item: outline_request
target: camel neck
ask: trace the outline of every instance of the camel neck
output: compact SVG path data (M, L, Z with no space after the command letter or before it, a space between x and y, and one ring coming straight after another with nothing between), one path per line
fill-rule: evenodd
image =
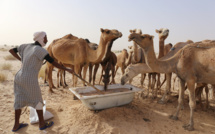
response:
M94 63L98 63L102 61L104 58L107 52L108 47L107 43L109 42L105 40L101 37L100 36L100 41L97 49L95 50L90 49L89 52L90 50L89 55L89 61Z
M161 73L169 73L174 71L174 67L176 66L176 61L178 61L174 59L176 58L173 58L165 60L158 60L156 57L154 50L153 41L151 42L152 44L147 46L149 46L149 47L144 49L144 55L146 56L145 60L146 58L146 63L154 72Z
M165 40L161 39L159 41L159 52L158 59L159 59L164 56L164 41Z
M133 47L134 53L134 58L135 62L139 62L140 57L138 57L139 53L138 55L138 47L136 43L134 42L133 41L133 45L134 49Z

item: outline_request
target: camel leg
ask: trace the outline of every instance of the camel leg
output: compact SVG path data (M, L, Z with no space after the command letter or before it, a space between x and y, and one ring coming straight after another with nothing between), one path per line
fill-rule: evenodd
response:
M194 130L194 123L193 119L194 111L196 105L195 96L195 81L191 79L187 82L187 86L189 91L189 99L190 113L190 120L188 125L187 125L182 126L186 129L185 130L191 131Z
M206 109L210 108L209 107L209 103L208 98L209 90L208 85L205 86L206 98Z
M115 73L115 77L117 72L117 71L119 67L120 66L116 66Z
M86 80L86 75L89 64L88 64L84 66L83 75L83 79ZM83 82L83 86L86 86L85 83L86 82Z
M49 86L49 90L52 94L53 92L52 88L55 88L53 84L52 76L52 72L54 67L52 64L48 63L47 62L48 70L48 78Z
M93 85L95 85L95 81L97 72L99 67L99 64L95 64L94 68L93 81Z
M121 68L122 76L125 72L125 67L123 65Z
M157 76L157 86L156 84L157 87L155 95L157 96L157 91L158 93L159 94L161 95L161 91L160 86L161 84L160 79L160 75L162 74L158 73Z
M161 100L158 101L159 104L164 104L168 102L170 94L171 82L172 73L167 73L169 74L165 74L166 78L167 81L165 82L167 82L166 85L165 91L163 96L162 96Z
M60 86L59 81L60 69L58 69L57 76L57 86L59 89Z
M175 82L177 77L176 75L174 79L173 77L173 90L174 92Z
M63 71L64 77L64 84L66 88L68 86L66 82L66 71L65 70Z
M48 69L46 64L45 74L44 83L44 84L47 83L48 75Z
M89 83L91 83L92 79L92 70L93 66L91 62L89 65Z
M61 86L63 86L64 89L66 86L65 75L65 71L63 70L61 70L60 75L61 77L60 82Z
M174 120L178 120L178 116L179 112L180 111L183 104L184 99L183 99L185 87L185 81L181 79L180 80L180 86L179 93L178 104L177 109L175 114L170 116L170 118Z
M151 74L149 72L148 77L148 87L146 97L148 97L150 88L151 88Z
M157 89L155 88L156 78L156 74L152 74L152 83L151 87L152 91L152 99L156 98L157 96Z
M102 78L103 72L104 71L102 67L102 69L101 74L99 82L99 86Z
M145 73L141 73L141 77L140 82L141 84L141 88L143 88L143 85L146 75Z
M110 83L115 84L115 78L114 80L115 76L115 68L112 64L112 70L111 68L112 72L112 82Z
M80 65L75 65L74 69L76 74L79 74L80 76ZM74 84L73 86L76 87L77 85L78 78L75 76L74 78L73 76Z

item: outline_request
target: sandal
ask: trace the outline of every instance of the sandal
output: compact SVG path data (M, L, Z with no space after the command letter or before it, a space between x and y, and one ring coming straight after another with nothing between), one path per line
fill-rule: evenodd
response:
M54 123L55 122L52 121L45 123L45 126L41 128L38 129L43 130L52 126Z
M26 127L27 126L29 125L26 123L21 123L17 129L16 130L12 130L12 132L15 132L22 128Z

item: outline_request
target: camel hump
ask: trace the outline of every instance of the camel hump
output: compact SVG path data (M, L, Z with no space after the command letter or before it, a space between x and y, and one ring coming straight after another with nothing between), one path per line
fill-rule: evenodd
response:
M71 35L73 34L68 34L64 36L63 35L62 39L70 39L75 40L79 38L75 36Z

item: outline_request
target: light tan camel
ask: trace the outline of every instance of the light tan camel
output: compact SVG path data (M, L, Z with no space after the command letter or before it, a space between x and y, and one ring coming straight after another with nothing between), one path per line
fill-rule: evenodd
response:
M129 40L133 40L134 41L144 49L144 53L146 58L146 62L149 67L154 71L160 73L169 73L173 72L177 74L178 75L180 79L180 83L181 87L179 93L179 98L178 100L179 102L176 113L169 118L173 119L177 121L179 112L183 103L183 99L185 87L185 83L186 81L189 92L190 119L189 124L184 126L185 129L190 131L194 130L194 126L193 115L196 104L195 97L195 83L206 83L215 84L215 52L215 41L203 42L197 42L186 46L177 52L173 57L166 60L158 60L155 55L153 43L153 36L146 34L143 35L134 33L129 35Z
M79 74L80 72L81 67L86 66L90 63L90 62L95 63L99 62L103 60L107 50L108 45L108 41L109 42L118 38L122 36L122 33L116 30L102 29L101 27L101 32L100 41L97 49L96 50L92 50L84 39L78 39L74 40L68 39L64 39L64 38L53 41L49 46L48 49L49 54L57 61L59 61L63 63L63 64L67 64L74 65L74 67L75 73ZM48 63L49 85L51 93L52 91L52 75L53 65ZM73 86L76 86L77 82L77 77L75 77ZM84 75L86 74L87 68L84 68Z
M164 47L164 56L171 50L172 46L172 44L170 42L168 45L167 43Z
M133 49L132 52L133 50L133 54L130 56L132 56L131 59L131 64L141 63L145 63L145 60L142 48L141 48L134 42L133 41L133 46L129 47L129 49ZM143 87L144 79L145 81L146 74L142 73L141 74L141 80L140 78L141 87ZM131 33L135 33L142 34L142 30L140 29L135 29L128 31ZM133 80L134 79L130 79L129 81L130 85L131 83Z
M160 74L158 73L149 73L148 78L149 76L148 80L149 78L149 87L147 88L151 88L153 95L152 93L152 98L156 98L157 96L157 91L159 90L161 92L160 88L159 88L161 84L160 79ZM169 29L165 28L162 28L158 30L157 29L155 30L159 37L159 50L158 59L159 59L165 55L165 41L169 34ZM157 76L157 86L155 89L156 78L156 74ZM146 96L147 97L149 93L149 91ZM152 81L151 79L152 76Z
M129 80L141 73L150 73L154 72L144 63L140 63L142 64L132 65L131 65L126 69L125 73L121 78L121 83L124 84ZM158 103L163 104L165 104L169 99L171 84L171 79L172 73L169 73L164 76L166 76L165 79L162 83L162 85L165 81L167 76L167 82L164 94L161 99L161 100L158 101ZM175 54L182 48L186 45L194 42L190 40L186 41L188 42L179 42L174 45L171 49L171 51L165 55L165 56L160 59L160 60L164 60L169 58L173 56ZM147 95L148 93L150 91L147 91ZM141 96L143 95L142 93Z
M131 61L131 59L133 51L129 51L129 54L126 49L123 49L121 53L117 55L117 60L116 67L115 76L118 69L119 68L121 68L122 74L124 74L126 68Z

